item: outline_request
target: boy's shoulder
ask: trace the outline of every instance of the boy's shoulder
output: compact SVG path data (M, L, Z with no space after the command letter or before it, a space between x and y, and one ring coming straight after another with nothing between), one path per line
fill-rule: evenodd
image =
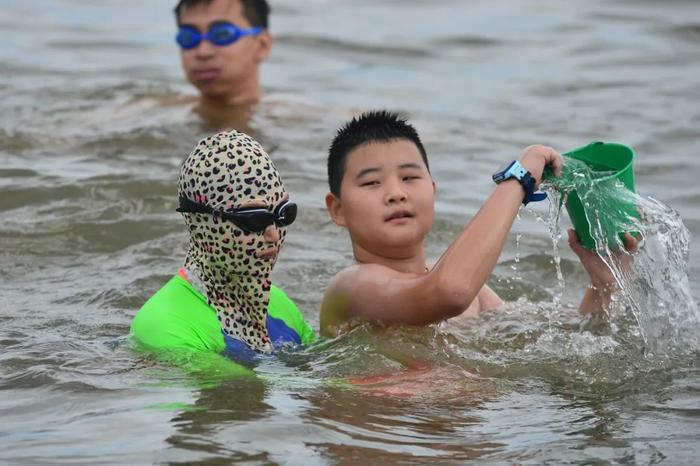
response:
M388 280L396 278L408 278L418 275L411 273L401 272L381 264L373 263L357 263L346 267L335 274L330 281L326 293L353 292L360 284L364 286L375 284L380 284Z
M331 278L325 291L320 311L320 333L325 336L334 337L341 333L346 333L348 323L352 316L353 299L351 298L352 290L358 288L358 281L365 270L373 271L375 264L354 264L344 268L338 272Z
M331 279L325 292L321 307L320 324L322 334L328 336L334 336L342 332L344 327L357 318L368 318L372 320L383 320L381 314L376 311L381 309L387 311L401 299L392 283L396 283L398 279L408 279L419 276L411 273L401 272L380 264L373 263L352 264L335 274Z

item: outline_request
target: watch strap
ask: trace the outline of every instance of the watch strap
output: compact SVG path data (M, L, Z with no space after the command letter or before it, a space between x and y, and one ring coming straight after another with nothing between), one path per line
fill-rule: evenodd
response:
M530 202L537 202L545 200L547 197L547 193L543 192L535 192L535 179L528 170L523 177L519 181L526 192L523 201L523 205L526 205Z

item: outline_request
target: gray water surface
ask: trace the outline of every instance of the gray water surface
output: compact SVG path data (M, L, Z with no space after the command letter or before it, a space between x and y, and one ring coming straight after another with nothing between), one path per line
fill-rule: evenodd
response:
M558 283L544 205L522 211L490 284L511 303L501 312L424 329L360 327L348 335L260 365L260 379L210 383L132 351L127 335L134 312L182 263L186 236L181 218L174 211L178 165L198 140L214 130L185 103L195 93L184 81L179 66L170 1L0 0L0 29L5 32L0 59L0 464L460 464L471 460L479 464L700 464L700 367L697 348L680 347L665 355L639 351L634 322L613 326L582 321L574 311L586 285L586 275L563 240L559 246L565 288ZM405 112L423 136L438 187L437 216L427 253L436 259L492 191L491 173L531 143L547 143L564 152L594 140L622 142L636 149L636 189L678 210L690 232L689 283L694 300L699 300L700 166L700 4L692 0L536 1L379 1L273 0L272 28L277 41L262 74L267 96L245 128L268 148L300 210L275 272L277 284L288 290L314 328L318 328L318 306L328 278L351 261L348 239L325 215L325 153L337 126L356 110L384 107ZM426 359L432 368L385 378L366 378L402 370L406 358Z

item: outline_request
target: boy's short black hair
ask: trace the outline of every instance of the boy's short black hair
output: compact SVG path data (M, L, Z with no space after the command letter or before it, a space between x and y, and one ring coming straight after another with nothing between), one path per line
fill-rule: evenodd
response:
M242 3L245 16L253 27L259 27L268 28L270 8L266 0L238 0ZM189 8L200 4L205 5L209 4L214 0L179 0L174 10L175 15L178 26L180 23L180 14L183 7Z
M345 171L347 155L356 148L366 143L379 142L385 142L402 139L408 140L414 143L418 149L429 172L429 166L426 152L418 134L414 127L395 113L384 110L366 112L354 118L339 129L330 147L327 164L329 189L335 196L340 197L340 190Z

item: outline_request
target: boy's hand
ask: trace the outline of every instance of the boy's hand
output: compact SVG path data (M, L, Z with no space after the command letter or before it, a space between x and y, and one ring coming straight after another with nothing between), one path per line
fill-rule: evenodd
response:
M562 156L551 147L540 145L533 145L526 148L523 153L521 160L521 165L527 169L536 180L536 189L542 181L543 172L546 166L550 166L556 176L560 175L563 163Z
M586 249L580 244L578 236L574 230L570 229L568 232L568 238L571 249L576 253L585 269L590 277L591 285L600 292L608 293L616 287L616 281L612 272L604 261L594 250ZM625 270L629 268L633 260L632 254L638 250L640 241L629 233L625 233L624 238L625 251L617 250L612 252L612 257L619 267Z

